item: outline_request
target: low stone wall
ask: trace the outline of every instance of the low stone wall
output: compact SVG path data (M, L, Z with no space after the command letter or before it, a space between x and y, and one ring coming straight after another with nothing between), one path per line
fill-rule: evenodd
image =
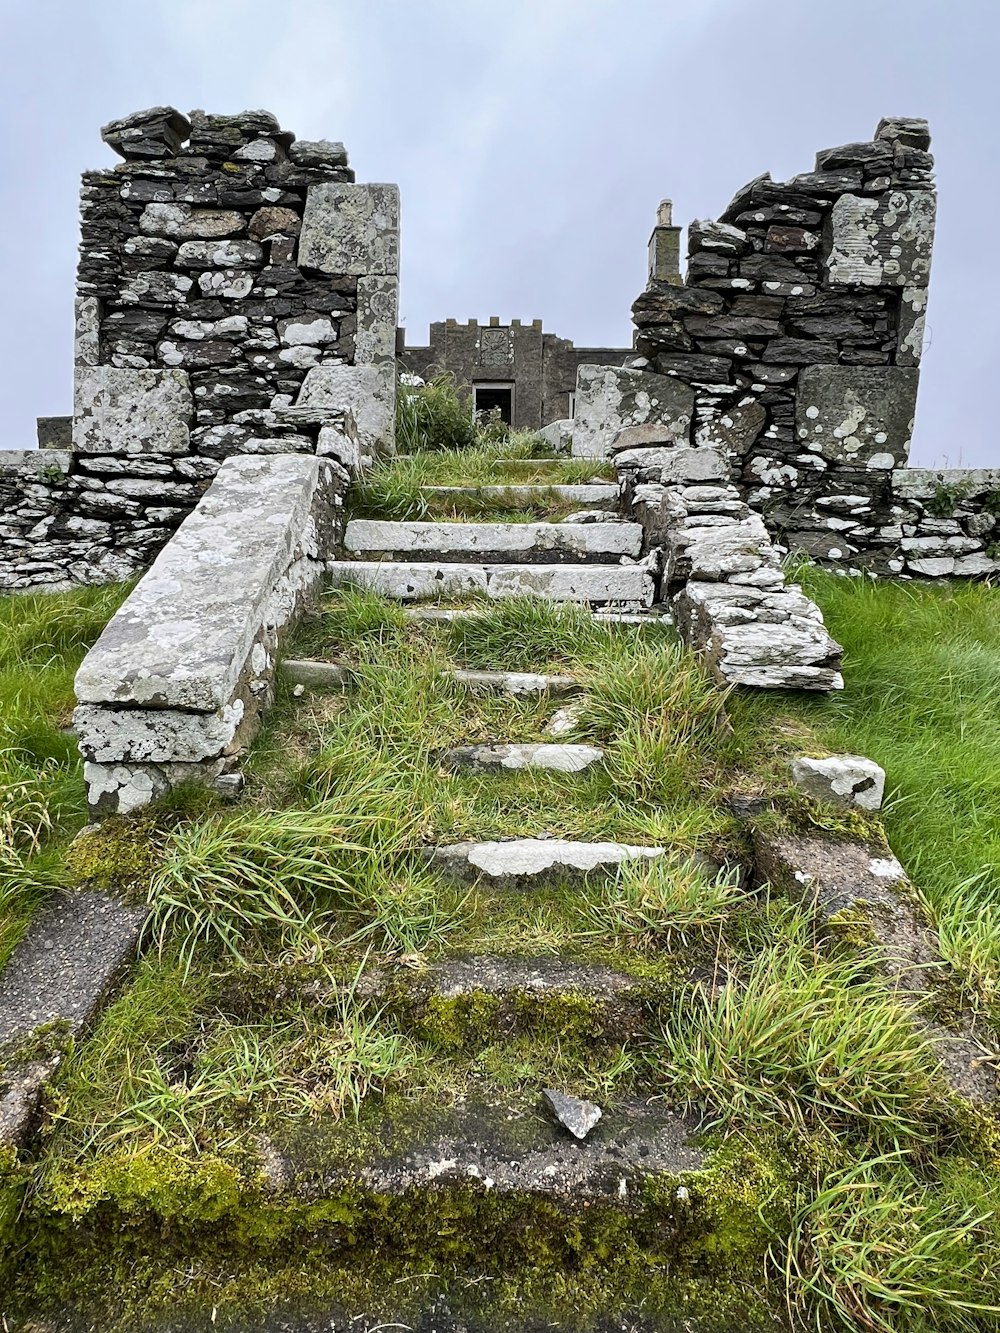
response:
M76 677L76 718L91 812L96 816L132 811L184 781L212 782L235 769L271 697L278 639L320 581L326 557L338 543L347 472L331 459L281 454L227 459L198 507L184 522L84 660Z
M662 599L671 599L677 627L685 641L701 655L721 685L828 691L842 688L841 648L826 631L820 610L796 585L786 584L778 550L772 543L762 519L748 507L729 478L729 461L717 450L676 444L669 425L661 430L647 425L622 429L612 440L611 449L627 511L643 526L645 553L660 555Z

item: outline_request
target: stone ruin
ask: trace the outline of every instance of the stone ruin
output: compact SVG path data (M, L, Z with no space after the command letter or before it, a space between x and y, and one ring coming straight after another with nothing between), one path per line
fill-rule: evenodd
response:
M346 473L362 457L392 445L395 397L395 335L398 301L399 199L395 185L357 184L341 143L296 141L268 112L218 116L159 107L105 126L102 137L125 161L84 175L76 312L74 412L72 422L45 421L45 442L66 446L0 455L0 591L124 580L145 567L193 509L226 458L246 454L298 453L331 458Z
M738 192L719 220L690 223L686 282L678 276L679 229L672 226L668 206L657 222L650 245L650 282L633 306L636 354L622 368L586 367L579 371L573 452L598 457L636 446L634 428L643 427L645 443L716 450L727 460L726 478L781 545L841 571L925 577L1000 573L1000 469L914 469L907 466L913 428L936 209L929 129L923 119L882 119L872 140L818 152L814 169L781 184L762 174Z
M226 117L159 107L105 126L104 138L124 161L84 177L73 422L40 422L46 447L0 460L0 590L50 589L129 578L157 560L80 669L77 723L93 813L132 810L181 780L238 781L237 764L270 698L281 633L324 576L358 578L361 565L344 538L343 501L355 472L394 444L400 206L395 185L357 184L341 143L299 143L266 111ZM680 230L662 204L649 246L649 284L634 304L635 348L621 363L578 366L575 419L548 425L547 438L579 456L613 460L622 507L643 537L635 559L610 570L627 591L613 591L607 570L572 565L547 577L545 596L564 586L577 601L599 574L599 601L639 607L669 601L681 632L724 684L828 690L841 687L840 654L816 606L786 579L780 558L792 549L839 570L901 576L980 576L1000 573L1000 470L933 471L908 468L936 202L926 121L883 119L873 140L818 153L815 170L780 184L763 175L742 189L718 221L690 224L687 282L679 277ZM524 571L503 572L504 588L534 590ZM392 579L380 556L372 576Z

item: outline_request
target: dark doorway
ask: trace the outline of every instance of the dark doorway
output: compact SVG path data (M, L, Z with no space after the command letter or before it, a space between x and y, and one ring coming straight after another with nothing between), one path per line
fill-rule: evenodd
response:
M499 409L500 417L506 425L512 426L512 411L513 385L487 384L479 384L474 386L475 399L474 403L476 413L488 413L495 409Z

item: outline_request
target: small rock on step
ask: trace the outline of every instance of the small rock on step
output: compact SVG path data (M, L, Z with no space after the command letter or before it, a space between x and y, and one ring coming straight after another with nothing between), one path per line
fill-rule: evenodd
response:
M528 768L552 770L567 773L578 773L603 759L603 751L593 746L582 744L515 743L511 744L482 744L457 747L442 755L442 767L453 771L466 768L518 770Z
M606 510L589 509L576 511L566 515L557 521L564 524L576 524L580 525L593 524L621 523L630 521L620 515Z
M507 841L466 842L439 847L432 854L433 863L446 875L463 882L482 880L511 887L538 883L552 878L585 876L595 871L612 872L625 862L662 857L664 849L608 842L579 842L553 838L526 838Z
M792 778L798 788L813 799L829 804L854 807L873 812L879 810L883 801L886 773L876 762L862 756L842 754L819 759L806 757L795 758L791 763Z
M545 693L567 695L578 691L582 688L576 679L567 675L550 675L531 673L457 669L448 673L453 679L469 688L474 692L500 692L518 696Z
M557 710L544 728L546 734L555 737L561 737L572 733L581 723L585 705L584 700L579 700Z
M594 1103L549 1088L542 1090L543 1101L556 1120L572 1133L577 1140L584 1140L601 1119L603 1114L602 1108Z

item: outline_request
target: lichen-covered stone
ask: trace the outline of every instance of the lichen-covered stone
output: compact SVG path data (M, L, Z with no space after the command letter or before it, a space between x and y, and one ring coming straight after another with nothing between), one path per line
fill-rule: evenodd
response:
M194 415L194 403L187 373L181 370L121 370L107 366L79 367L76 378L73 441L74 450L82 454L150 454L173 455L185 453L189 446L189 427Z
M671 440L678 443L687 442L694 406L694 391L688 386L673 378L633 369L582 365L577 372L576 415L572 447L574 457L605 458L610 452L612 440L625 427L650 423L666 428Z
M906 464L912 435L918 375L915 369L888 367L811 366L803 370L799 376L795 421L796 438L805 448L829 460L881 471Z
M352 275L398 275L399 255L399 192L395 185L378 184L352 185L339 182L322 182L309 187L299 240L298 261L301 267L325 273Z
M831 214L832 240L826 263L830 284L852 286L925 287L928 281L934 233L935 199L932 191L907 191L898 189L876 197L845 194L836 201Z

